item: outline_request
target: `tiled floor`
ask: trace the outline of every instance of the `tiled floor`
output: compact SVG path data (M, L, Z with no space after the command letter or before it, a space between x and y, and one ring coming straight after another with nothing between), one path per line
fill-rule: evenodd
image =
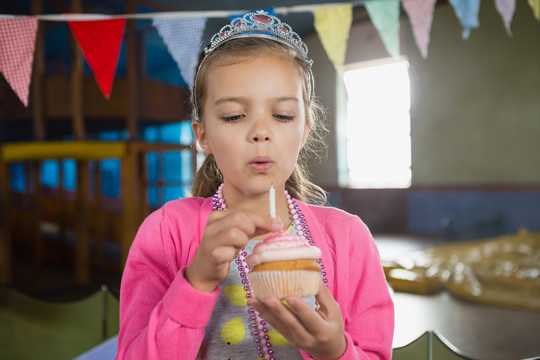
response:
M428 330L435 330L466 355L476 360L517 360L540 356L540 312L535 312L481 305L460 300L445 292L429 296L393 292L396 319L393 347L405 346ZM119 291L121 275L120 271L93 268L91 282L86 286L75 285L72 273L72 265L67 261L53 261L41 271L39 283L28 281L28 276L23 273L28 270L28 264L19 257L18 261L20 286L26 287L25 291L45 300L74 300L85 296L99 289L104 283L115 292ZM440 239L423 237L384 235L374 235L383 261L390 260L404 253L441 243ZM56 260L66 255L58 254Z
M400 255L410 251L420 250L426 247L443 243L444 240L440 238L429 236L398 235L392 234L390 235L386 234L374 234L374 238L378 248L382 260L392 260Z
M478 304L457 299L448 292L444 291L433 295L419 295L395 292L393 294L395 309L395 322L394 347L404 346L417 338L426 331L432 330L437 332L468 357L479 360L515 360L532 358L536 357L540 360L540 312L529 311ZM378 246L382 260L390 260L408 251L419 250L427 246L439 244L443 240L437 239L395 236L375 235L375 240Z
M443 292L430 296L401 293L395 292L394 298L396 321L394 341L394 347L406 345L426 331L433 330L445 337L449 342L466 355L476 360L515 360L536 357L540 358L540 312L535 312L503 308L477 304L460 300L455 298L447 292Z

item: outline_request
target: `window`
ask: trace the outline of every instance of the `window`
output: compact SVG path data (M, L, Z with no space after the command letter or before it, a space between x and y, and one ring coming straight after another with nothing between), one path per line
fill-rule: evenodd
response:
M359 63L347 66L343 76L347 102L345 106L347 111L339 131L341 148L338 150L340 155L340 185L358 188L405 188L411 185L411 149L410 126L410 85L408 73L408 62L402 59L392 59L372 62Z
M191 192L191 182L193 178L193 154L191 149L177 150L179 151L149 152L146 155L147 170L146 179L148 183L148 198L149 204L153 207L158 207L171 200L187 197ZM159 142L175 144L190 145L193 141L193 134L191 128L191 123L186 121L168 124L151 126L145 128L143 132L144 139L149 142Z
M146 154L146 176L142 184L148 188L148 203L153 207L159 207L168 201L188 196L191 192L191 182L193 178L193 153L191 149L183 149L168 151L151 151ZM77 186L77 161L73 159L54 160L50 159L42 161L40 170L41 182L45 187L56 188L60 186L69 191L74 191ZM185 121L166 124L148 126L143 129L142 136L145 142L157 142L186 145L190 146L193 141L193 135L190 122ZM94 173L100 170L101 182L101 193L107 197L117 198L120 193L121 159L99 159L99 165L94 161L90 161L91 181L90 186L91 190L95 190ZM11 165L9 184L11 189L20 193L29 192L32 185L28 183L29 166L22 162L16 162ZM125 141L127 137L126 131L113 130L98 133L97 138L103 141Z

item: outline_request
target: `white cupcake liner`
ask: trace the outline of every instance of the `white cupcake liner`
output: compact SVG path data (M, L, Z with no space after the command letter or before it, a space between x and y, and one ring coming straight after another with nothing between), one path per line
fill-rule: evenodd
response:
M314 295L318 293L321 276L319 271L299 270L278 270L274 271L269 271L251 272L247 274L255 297L263 301L270 296L274 296L280 299L288 295L296 295L300 297L305 297Z

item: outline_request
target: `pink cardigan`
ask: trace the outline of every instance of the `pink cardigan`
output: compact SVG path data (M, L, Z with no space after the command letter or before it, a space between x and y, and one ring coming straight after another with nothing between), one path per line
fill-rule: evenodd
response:
M142 224L131 247L122 279L120 302L120 327L117 359L195 359L219 293L219 287L213 293L203 293L192 288L183 275L185 269L191 262L200 242L208 218L212 210L211 198L189 198L169 202L149 216ZM308 223L311 234L316 244L321 250L329 288L340 307L344 320L347 349L341 359L391 359L394 324L394 310L380 262L378 251L369 230L359 218L334 208L309 205L298 202ZM302 352L304 359L311 359L307 353Z

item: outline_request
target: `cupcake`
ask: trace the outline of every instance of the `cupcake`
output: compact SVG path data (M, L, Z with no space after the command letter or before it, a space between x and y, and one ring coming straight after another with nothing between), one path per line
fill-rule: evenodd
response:
M321 269L316 260L321 257L321 250L314 246L310 246L306 240L298 236L282 230L269 236L255 246L252 254L247 257L246 261L252 268L248 275L254 296L263 301L269 296L274 296L281 299L288 295L296 295L300 297L305 297L317 294L321 277Z

